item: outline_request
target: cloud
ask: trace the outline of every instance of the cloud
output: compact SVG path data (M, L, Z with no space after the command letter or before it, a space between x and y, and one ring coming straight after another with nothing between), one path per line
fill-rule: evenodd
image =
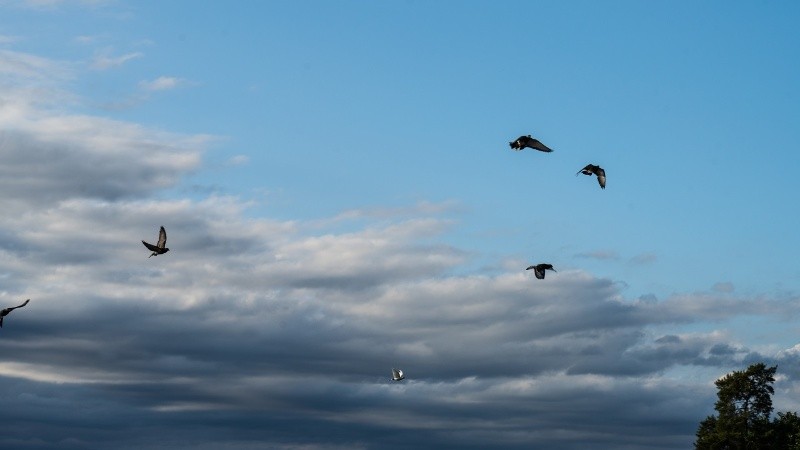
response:
M4 110L14 105L1 104L0 110L0 161L0 188L10 200L22 202L34 201L43 206L77 197L111 200L141 195L174 185L182 175L198 167L200 160L200 151L208 138L200 136L190 137L173 136L110 120L84 116L21 116Z
M111 3L111 0L29 0L17 0L10 2L15 6L39 10L54 10L65 5L76 5L90 7L97 7Z
M240 166L249 163L250 159L247 155L239 154L229 158L226 164L229 166Z
M68 63L53 60L26 53L0 49L0 73L5 77L4 84L12 84L18 87L20 83L29 84L46 80L55 81L63 81L72 77L72 72ZM9 95L8 91L5 95Z
M715 283L712 287L712 290L717 292L724 293L730 293L734 291L735 289L733 283L729 282L717 282L719 283Z
M644 265L654 263L659 258L653 253L642 253L632 257L629 261L630 264L639 265Z
M162 91L174 89L188 84L187 80L181 78L164 76L162 76L150 81L142 81L138 84L140 88L148 92Z
M91 44L95 42L99 39L99 36L95 35L81 35L73 38L73 41L80 44Z
M601 260L616 260L620 258L617 252L612 250L594 250L596 251L585 252L576 254L575 256L581 258L587 258Z
M90 63L90 68L98 70L106 70L119 67L132 60L140 58L145 55L141 52L132 52L117 56L112 56L112 49L105 49L95 54L95 55Z
M19 36L5 35L0 35L0 45L8 44L17 42L21 39Z

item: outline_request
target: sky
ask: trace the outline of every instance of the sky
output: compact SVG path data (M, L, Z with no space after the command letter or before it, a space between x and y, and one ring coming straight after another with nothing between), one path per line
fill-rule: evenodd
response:
M0 0L0 308L32 302L6 316L0 334L0 447L20 449L399 449L404 448L691 449L698 423L713 412L716 378L756 362L778 365L774 410L800 410L800 267L797 263L800 120L800 3L788 1L726 2L562 1L243 1L239 2L68 0ZM512 151L508 142L531 133L555 152ZM169 253L151 258L140 240L155 242L161 225L167 229ZM606 169L607 188L576 172L591 162ZM544 261L557 269L538 281L525 267ZM392 383L391 367L403 369L408 379Z

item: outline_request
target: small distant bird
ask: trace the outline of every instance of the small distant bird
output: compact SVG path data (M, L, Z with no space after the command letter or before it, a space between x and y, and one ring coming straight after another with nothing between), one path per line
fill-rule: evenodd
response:
M169 248L165 248L167 237L165 229L162 225L160 229L158 241L155 246L143 240L142 241L145 247L146 247L153 252L148 258L162 254L163 254L169 251Z
M606 183L606 177L604 169L599 166L591 164L588 164L582 169L577 172L576 176L581 173L589 176L596 175L599 184L602 189L605 189Z
M521 136L514 141L509 142L510 147L516 151L520 151L526 147L544 152L550 152L554 151L543 144L543 143L536 139L531 137L531 134L526 136Z
M15 307L11 307L0 310L0 328L2 328L3 322L3 318L15 309L20 308L25 306L29 303L30 299L26 299L24 303L20 305Z
M532 265L526 268L526 270L533 269L537 279L545 279L545 270L550 270L556 272L558 272L553 268L552 264L540 263L542 264Z
M395 381L400 381L404 379L405 377L402 370L398 369L392 368L392 380Z

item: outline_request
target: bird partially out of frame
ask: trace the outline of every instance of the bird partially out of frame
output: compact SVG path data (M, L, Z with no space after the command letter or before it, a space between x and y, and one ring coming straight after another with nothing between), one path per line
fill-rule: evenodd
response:
M11 307L0 310L0 328L2 328L3 324L3 320L5 316L6 316L12 311L18 308L21 308L25 306L29 303L30 299L26 299L25 302L20 305L15 307Z

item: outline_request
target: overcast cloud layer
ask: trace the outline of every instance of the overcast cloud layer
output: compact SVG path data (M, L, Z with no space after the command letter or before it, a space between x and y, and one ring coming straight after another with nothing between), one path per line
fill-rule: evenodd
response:
M546 280L535 280L522 261L497 261L510 270L491 276L460 270L472 260L469 251L441 243L449 231L458 226L457 204L421 203L397 210L345 211L327 220L308 222L248 217L246 203L234 197L162 198L158 195L201 167L208 136L189 136L62 110L30 98L30 85L13 81L0 94L0 302L4 308L31 297L31 304L6 318L0 362L0 448L349 448L407 448L674 449L691 447L697 423L712 411L715 376L755 361L780 364L777 397L796 392L800 366L797 349L759 349L740 341L728 325L742 317L794 318L800 298L739 297L730 283L665 299L625 298L623 284L576 269L549 273ZM31 55L0 53L8 78L44 79L62 99L58 77L41 73L59 66L58 76L69 77L69 67ZM170 253L150 259L140 240L155 241L160 224L168 228ZM620 258L613 250L587 250L581 255L591 258ZM409 379L393 385L389 368L402 367ZM108 55L105 67L122 56Z

